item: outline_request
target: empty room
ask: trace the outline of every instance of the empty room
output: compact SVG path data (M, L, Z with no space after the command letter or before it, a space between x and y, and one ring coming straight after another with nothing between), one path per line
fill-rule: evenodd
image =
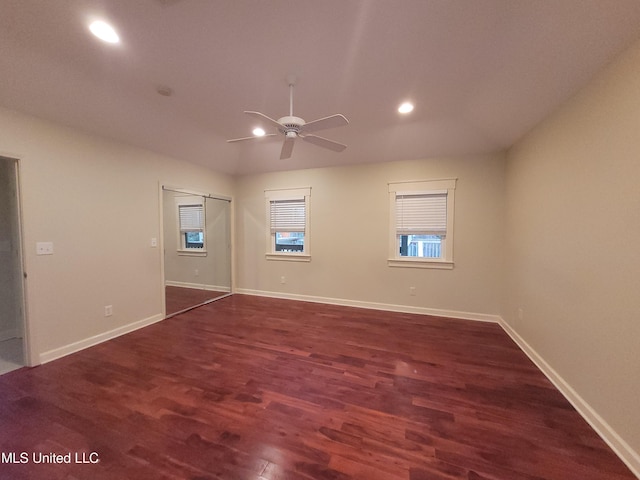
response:
M640 252L640 3L636 0L294 0L0 0L0 478L5 479L507 480L640 479Z

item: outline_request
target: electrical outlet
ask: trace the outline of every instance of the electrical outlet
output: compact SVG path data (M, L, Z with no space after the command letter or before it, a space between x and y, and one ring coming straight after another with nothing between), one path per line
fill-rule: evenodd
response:
M280 282L281 284L285 284L286 283L286 279L285 276L281 276L280 278Z
M195 276L198 277L199 275L199 270L197 269L195 269Z
M518 308L517 313L518 320L522 321L524 317L524 312L522 308Z
M415 296L416 294L416 287L412 286L410 287L409 288L409 295L411 296Z
M54 253L53 246L53 242L37 242L36 245L36 254L39 255L51 255Z
M155 238L151 238L150 246L153 248L157 247L158 243L157 238L153 237Z
M113 309L112 305L108 305L104 307L104 316L107 317L112 316L113 314Z

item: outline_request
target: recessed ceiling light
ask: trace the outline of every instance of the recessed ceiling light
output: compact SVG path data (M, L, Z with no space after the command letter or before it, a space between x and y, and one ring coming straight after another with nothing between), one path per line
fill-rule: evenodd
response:
M117 33L114 28L110 25L103 21L95 21L90 24L89 29L95 36L104 41L112 44L119 43L120 39Z
M266 134L265 130L259 127L258 127L254 129L253 130L252 132L254 136L256 136L260 137L265 135Z
M398 111L400 113L406 114L412 112L414 108L413 104L409 102L404 102L399 106Z

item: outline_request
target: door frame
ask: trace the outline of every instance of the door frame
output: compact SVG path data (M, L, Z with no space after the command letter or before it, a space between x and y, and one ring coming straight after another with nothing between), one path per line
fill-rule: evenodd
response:
M18 330L22 334L23 354L23 364L29 367L39 365L40 363L32 347L32 329L29 320L27 296L28 288L28 275L26 272L26 264L24 244L23 202L22 195L21 170L21 158L15 155L0 153L0 157L2 161L6 161L13 165L15 184L15 201L17 222L16 243L18 251L18 265L20 282L18 282L20 291L20 296L21 318L19 319Z

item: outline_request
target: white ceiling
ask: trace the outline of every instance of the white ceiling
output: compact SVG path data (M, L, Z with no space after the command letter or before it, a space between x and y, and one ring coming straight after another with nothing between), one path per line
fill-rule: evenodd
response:
M234 174L492 152L508 148L640 35L640 0L66 0L0 0L0 105ZM289 73L298 76L293 112L308 121L340 112L350 120L350 125L318 134L349 145L342 154L297 141L291 160L279 160L281 139L263 139L242 144L227 144L225 139L248 136L255 123L243 110L258 110L276 119L289 113L287 79ZM89 34L86 23L93 18L105 18L117 28L123 42L115 46L102 43ZM395 110L407 98L417 104L413 114L402 118ZM170 98L157 94L158 86L168 86L175 92Z

